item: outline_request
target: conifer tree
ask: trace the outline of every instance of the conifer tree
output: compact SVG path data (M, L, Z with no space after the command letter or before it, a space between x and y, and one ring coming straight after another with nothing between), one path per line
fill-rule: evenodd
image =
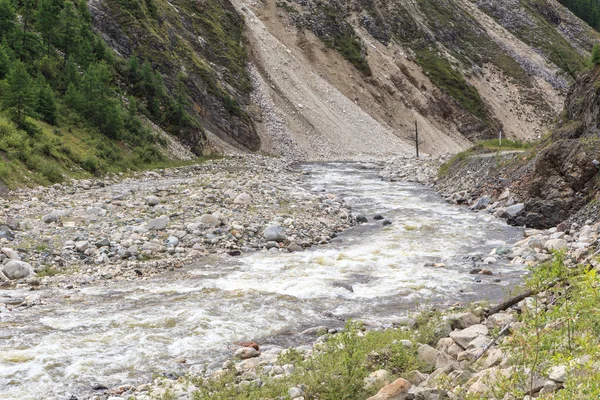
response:
M174 101L172 105L171 112L171 120L180 131L185 125L186 119L186 108L189 103L185 88L184 77L182 73L179 73L177 79L175 90L175 96Z
M0 0L0 39L6 39L14 32L16 24L16 13L14 8L10 0Z
M39 84L37 92L37 100L35 110L42 118L44 121L54 125L57 119L57 109L55 97L53 92L49 85L44 81Z
M46 55L50 55L50 48L53 43L56 33L56 29L58 25L58 16L60 9L55 0L40 0L36 15L36 26L42 35L46 51Z
M4 79L6 75L9 71L11 65L12 53L9 47L3 42L0 46L0 79Z
M2 92L2 109L7 110L11 113L17 125L23 127L25 116L30 114L35 101L34 94L32 90L32 80L26 69L25 65L21 61L17 60L13 64L9 72L6 77L4 90Z
M123 118L118 100L117 100L111 87L112 74L105 62L101 62L90 65L81 83L81 89L80 91L82 100L81 109L83 115L93 124L99 127L102 132L108 136L114 138L119 137L120 131L123 127Z
M77 43L77 38L76 34L79 30L79 21L77 17L77 12L75 6L72 1L66 0L63 9L59 15L59 35L64 54L63 58L65 65L71 54L75 52L75 47Z

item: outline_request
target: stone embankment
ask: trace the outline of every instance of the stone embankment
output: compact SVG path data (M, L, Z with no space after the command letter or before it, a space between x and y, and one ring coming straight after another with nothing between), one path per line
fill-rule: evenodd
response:
M81 285L114 279L138 279L165 269L180 267L212 254L228 257L255 251L300 251L310 246L327 243L338 233L356 223L351 208L340 198L325 194L321 188L304 188L305 180L300 173L289 170L285 162L269 158L245 156L247 157L212 161L206 164L139 173L127 177L118 175L93 180L75 181L68 184L17 191L10 199L0 200L0 283L37 286L48 284Z

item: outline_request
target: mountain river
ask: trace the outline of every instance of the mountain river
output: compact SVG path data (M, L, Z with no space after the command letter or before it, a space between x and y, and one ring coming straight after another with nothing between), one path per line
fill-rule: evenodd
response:
M232 342L253 339L262 345L275 344L285 346L308 344L312 338L297 333L307 328L322 325L339 328L348 317L380 325L390 324L421 306L446 306L478 299L500 300L519 280L524 271L503 261L484 267L494 272L493 276L470 275L470 270L494 248L520 239L523 232L485 213L473 213L465 207L448 204L431 189L417 184L381 181L377 169L354 163L300 164L297 169L308 171L306 189L320 184L330 193L347 198L356 210L370 219L378 212L393 222L390 226L369 222L346 231L331 243L301 253L259 252L228 259L207 258L198 263L144 280L114 282L73 289L67 297L62 289L45 289L40 292L47 304L0 314L0 399L65 399L74 394L79 400L91 396L92 386L99 383L108 387L148 382L154 374L185 371L186 366L174 361L183 356L189 365L225 359L233 353ZM10 296L28 296L26 289L14 289ZM444 263L446 267L434 268L426 263Z

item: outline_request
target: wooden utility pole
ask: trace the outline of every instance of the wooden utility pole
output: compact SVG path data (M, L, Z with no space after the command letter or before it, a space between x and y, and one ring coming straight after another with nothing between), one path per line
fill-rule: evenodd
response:
M415 122L415 137L416 153L416 157L419 158L419 143L418 128L418 124L416 119Z

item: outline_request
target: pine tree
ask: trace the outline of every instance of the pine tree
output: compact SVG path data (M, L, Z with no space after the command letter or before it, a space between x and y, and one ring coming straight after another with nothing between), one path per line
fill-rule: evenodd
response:
M70 108L76 111L80 111L81 106L82 102L81 96L76 86L73 82L69 82L65 93L63 98L66 105Z
M2 109L7 110L11 113L17 125L23 127L25 116L30 115L35 101L34 93L31 89L32 84L32 80L26 69L25 65L20 61L16 60L6 77L6 86L2 93Z
M9 71L12 61L12 53L9 47L3 42L0 46L0 79L4 79L6 75Z
M187 113L186 112L186 108L189 104L189 101L186 92L185 88L184 77L182 73L179 73L177 79L175 90L175 97L171 109L170 118L172 122L180 131L185 126Z
M105 62L101 62L90 65L81 83L81 89L80 91L82 99L81 110L83 115L93 124L99 127L101 132L110 137L115 138L119 137L124 122L119 103L111 86L112 74Z
M37 100L35 110L42 118L44 121L54 125L57 119L57 109L55 97L53 92L49 85L45 82L39 84L37 92Z
M36 13L36 26L42 35L46 50L46 55L50 55L50 48L53 43L54 38L56 34L56 28L58 25L58 15L60 10L55 0L40 0L37 12Z
M10 0L0 0L0 38L4 39L10 36L14 32L16 25L16 13L14 8Z
M79 31L79 22L75 6L72 1L66 0L63 9L60 13L59 18L59 36L64 55L63 58L65 65L71 54L76 51L77 37L76 33Z
M21 50L19 53L21 60L32 59L31 55L35 52L35 42L38 37L30 32L31 25L33 24L34 17L36 12L37 4L37 0L21 0L22 3L19 11L21 15L22 25L22 29L20 30L21 38Z
M596 65L600 65L600 44L596 43L597 44L594 44L591 55L591 64L595 66Z

